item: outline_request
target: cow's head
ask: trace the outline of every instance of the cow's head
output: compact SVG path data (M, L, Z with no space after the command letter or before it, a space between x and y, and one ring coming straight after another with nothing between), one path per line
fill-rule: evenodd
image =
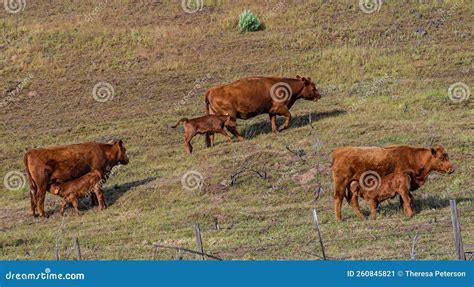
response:
M302 82L304 86L303 87L303 88L299 94L300 97L307 100L311 100L315 101L320 100L321 96L319 92L316 88L315 83L311 81L311 78L306 78L298 76L296 78Z
M59 195L60 191L61 193L61 189L60 185L56 184L52 184L50 190L52 194Z
M450 174L454 172L454 169L452 164L450 163L448 155L444 149L441 145L437 145L433 148L431 148L431 165L432 169L436 171L448 173Z
M113 147L114 153L116 156L115 160L117 160L117 162L123 165L127 165L129 163L129 159L127 155L126 154L126 150L125 148L122 140L117 140L119 141L115 141L112 143Z

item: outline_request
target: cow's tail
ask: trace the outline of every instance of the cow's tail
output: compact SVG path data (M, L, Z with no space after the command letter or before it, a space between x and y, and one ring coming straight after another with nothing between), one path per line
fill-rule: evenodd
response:
M30 190L31 200L34 206L35 205L36 207L36 195L37 187L35 182L32 177L29 169L28 158L28 153L25 153L24 158L24 163L27 176L27 178Z
M205 95L205 100L206 110L206 114L209 115L210 113L210 102L209 98L210 94L210 90L208 90Z
M171 126L171 128L175 128L182 122L188 121L188 119L186 118L180 118L182 119L178 120L174 126Z
M208 90L205 94L205 100L206 110L206 114L209 115L210 113L210 98L209 100L210 94L210 90ZM206 133L205 138L207 148L211 146L211 138L209 133Z

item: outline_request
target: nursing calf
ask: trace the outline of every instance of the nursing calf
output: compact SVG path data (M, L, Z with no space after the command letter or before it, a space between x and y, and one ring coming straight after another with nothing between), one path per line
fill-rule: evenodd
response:
M78 199L87 196L93 192L97 195L98 199L103 197L101 187L101 180L102 176L100 171L95 170L88 173L77 179L72 180L65 183L59 184L53 184L51 187L51 192L56 195L59 195L63 199L61 207L60 214L63 215L65 207L68 203L72 204L77 214L80 215L80 212L78 208Z
M365 219L363 215L360 211L358 203L358 197L362 197L368 204L370 208L370 218L375 220L376 210L380 202L382 202L388 199L393 198L397 195L400 195L403 201L403 207L406 216L411 217L413 214L412 201L412 197L410 193L410 189L411 177L409 173L404 172L398 173L392 173L381 178L379 182L374 179L365 180L364 178L360 181L354 181L350 183L351 201L351 205L357 206L357 214L361 219Z

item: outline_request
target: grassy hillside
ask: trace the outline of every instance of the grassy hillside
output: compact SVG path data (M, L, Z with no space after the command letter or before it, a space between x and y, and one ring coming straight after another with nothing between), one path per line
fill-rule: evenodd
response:
M448 97L448 89L453 83L464 82L473 92L474 74L474 7L472 1L424 1L385 1L378 12L364 14L356 1L205 1L201 10L186 14L179 1L42 1L27 1L23 10L15 14L0 10L0 90L1 94L0 131L0 174L3 178L13 171L23 172L22 155L29 148L95 140L124 139L129 153L130 165L118 167L105 187L109 208L102 212L95 209L84 210L79 218L69 208L64 217L59 216L60 199L48 193L45 206L50 213L49 219L28 217L29 197L26 186L13 192L0 185L0 259L54 259L55 246L60 246L62 258L71 258L72 237L79 237L84 259L171 259L178 255L170 251L153 252L153 243L197 249L192 225L199 223L203 232L204 250L225 259L319 259L321 254L312 220L312 208L317 208L328 257L336 259L408 259L413 236L418 232L416 259L455 259L448 199L457 199L466 251L474 249L473 164L474 119L472 98L459 102ZM359 221L347 204L343 205L343 222L335 223L333 210L330 153L336 146L376 146L402 144L429 147L438 143L446 148L456 169L452 175L433 173L425 186L414 193L416 214L412 219L405 219L396 200L383 202L377 221ZM291 128L279 134L272 134L268 116L264 115L245 121L238 121L239 129L250 140L230 145L218 134L216 147L206 150L203 137L194 138L194 155L185 154L182 141L182 129L174 130L168 127L183 116L192 117L204 114L204 93L209 87L256 75L275 75L293 77L297 75L312 77L323 96L319 102L298 101L292 108ZM241 34L238 30L238 17L244 9L251 9L266 25L265 31ZM183 189L182 176L193 170L202 175L204 183L200 190ZM104 102L94 100L93 88L100 82L110 83L114 95ZM234 183L230 185L231 176L240 171ZM265 178L252 171L266 172ZM361 201L365 214L369 208Z

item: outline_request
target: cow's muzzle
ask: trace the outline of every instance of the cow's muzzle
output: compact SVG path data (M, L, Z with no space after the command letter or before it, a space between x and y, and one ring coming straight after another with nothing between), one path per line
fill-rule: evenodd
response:
M120 164L125 165L127 165L129 163L129 159L127 156L124 160L120 161Z

